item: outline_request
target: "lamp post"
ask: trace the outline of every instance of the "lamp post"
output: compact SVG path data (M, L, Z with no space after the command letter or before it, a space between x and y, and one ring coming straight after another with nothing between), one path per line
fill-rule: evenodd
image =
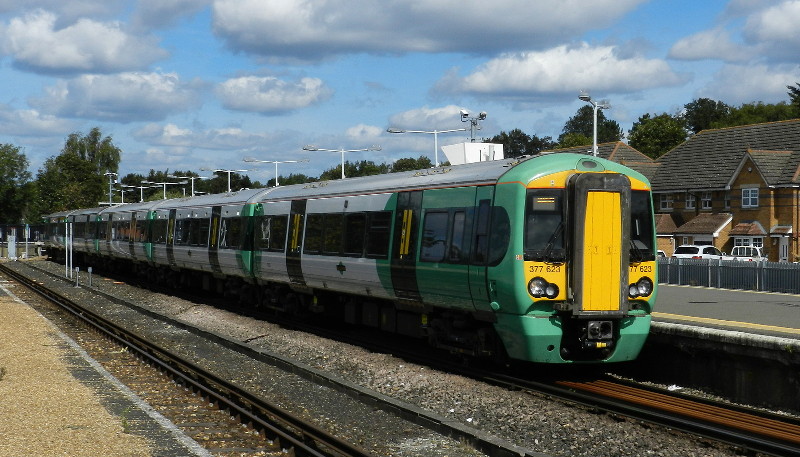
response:
M108 194L109 198L108 202L109 206L112 205L113 201L112 196L112 187L116 180L115 179L118 175L115 173L108 171L110 172L104 173L104 176L107 176L109 180L109 189Z
M166 176L170 178L183 179L189 179L191 182L191 195L192 197L196 195L195 191L194 182L197 179L210 179L210 177L200 176L185 176L171 175Z
M160 185L164 186L163 187L163 199L166 199L166 189L167 185L183 185L188 183L188 181L172 182L158 182L142 181L143 184Z
M582 91L579 96L579 99L592 105L593 107L593 145L592 150L593 156L598 156L597 135L597 125L598 109L610 109L611 107L610 103L605 100L598 102L593 101L590 95L586 92Z
M475 132L481 128L478 124L478 121L486 119L488 113L481 111L477 117L471 117L467 110L462 109L460 112L462 122L470 122L470 130L471 142L475 142Z
M443 133L448 133L460 131L466 131L468 128L463 128L443 130L434 130L430 131L418 130L412 130L392 128L388 128L387 131L389 133L401 134L408 133L414 133L433 134L434 138L434 146L435 166L438 167L439 166L438 153L438 134Z
M245 170L222 169L212 169L203 167L199 170L208 171L212 171L215 173L227 173L228 194L229 193L231 192L231 174L235 172L245 172L250 170L243 169Z
M309 162L308 158L297 160L285 160L281 161L275 160L262 160L254 158L248 157L243 159L244 162L254 163L273 163L275 167L275 187L279 187L278 176L278 163L302 163Z
M341 153L341 178L345 180L345 173L344 168L345 164L344 155L345 152L352 152L375 151L380 151L382 147L374 145L368 148L356 149L333 149L319 148L313 145L309 145L302 148L303 150L310 151L316 151L337 152Z

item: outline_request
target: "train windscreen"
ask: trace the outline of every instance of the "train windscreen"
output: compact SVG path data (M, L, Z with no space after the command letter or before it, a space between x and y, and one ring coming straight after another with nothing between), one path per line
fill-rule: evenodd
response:
M566 258L563 213L563 205L564 191L549 189L530 189L527 195L524 246L525 260L556 262L564 262Z
M630 259L632 262L651 261L655 259L655 249L653 243L653 235L652 212L650 194L648 191L631 191L631 227L630 238L631 242L630 253Z

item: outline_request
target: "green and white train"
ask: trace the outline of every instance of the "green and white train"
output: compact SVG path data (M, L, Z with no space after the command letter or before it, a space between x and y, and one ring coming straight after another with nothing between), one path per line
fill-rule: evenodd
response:
M615 362L636 359L648 335L656 291L655 230L649 181L643 175L620 164L587 155L558 153L373 176L55 213L47 217L51 255L64 256L68 226L76 264L97 269L127 269L154 283L208 290L252 306L266 307L297 314L324 313L348 322L429 340L431 345L463 354L546 363Z

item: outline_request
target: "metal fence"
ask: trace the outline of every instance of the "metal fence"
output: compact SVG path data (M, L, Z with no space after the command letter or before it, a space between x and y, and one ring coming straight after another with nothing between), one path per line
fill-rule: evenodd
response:
M670 258L658 258L658 282L666 284L689 285L731 289L752 290L800 294L800 264L780 262L730 261L722 260L686 259Z

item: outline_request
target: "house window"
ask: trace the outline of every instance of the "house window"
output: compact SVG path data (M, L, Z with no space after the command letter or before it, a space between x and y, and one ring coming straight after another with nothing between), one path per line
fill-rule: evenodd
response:
M759 197L759 188L747 188L742 190L742 208L753 208L758 207L759 203L758 201Z
M734 237L734 246L750 246L763 248L763 237Z
M686 194L685 205L685 209L695 209L696 203L696 196L694 193L688 192Z
M725 209L730 209L731 205L731 198L730 191L726 191L724 195L724 205Z
M661 194L660 199L660 209L663 210L671 210L673 207L673 203L674 203L672 194Z
M701 208L704 210L708 210L712 209L712 192L708 191L704 192L702 192L701 197Z

